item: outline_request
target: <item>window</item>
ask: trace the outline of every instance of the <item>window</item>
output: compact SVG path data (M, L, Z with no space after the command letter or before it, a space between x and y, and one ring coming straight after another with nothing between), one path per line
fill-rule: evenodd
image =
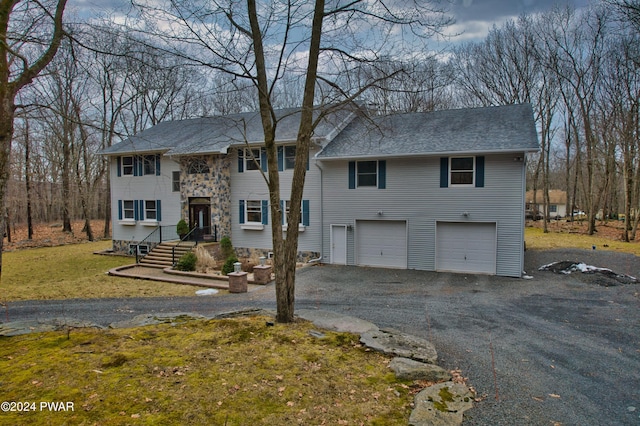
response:
M262 166L261 165L261 149L247 149L245 152L245 170L260 170Z
M155 175L156 173L156 155L146 155L142 157L143 161L143 174L146 175Z
M474 157L459 157L450 159L450 179L451 185L474 185Z
M158 220L158 214L157 216L158 211L157 204L156 200L146 200L145 202L144 219L147 220Z
M126 219L135 220L135 205L133 200L123 200L122 203L122 219Z
M358 161L357 164L357 187L377 187L377 161Z
M206 158L202 157L197 157L199 158L194 158L189 160L187 168L189 174L200 174L209 173L210 169Z
M372 187L380 189L386 189L386 160L380 160L378 161L350 161L348 164L348 185L349 189L353 189L363 187Z
M172 191L175 192L180 192L180 171L173 171L172 174Z
M481 188L485 186L485 156L469 156L467 157L440 157L440 188L446 188L451 186L466 187L474 186L477 188Z
M295 167L296 147L296 146L291 145L293 146L285 146L284 149L284 168L287 169L292 169Z
M305 226L309 226L310 220L309 204L309 200L302 200L300 213L300 220L299 225ZM281 200L281 206L283 210L282 224L286 226L288 223L288 219L291 205L290 200Z
M126 156L121 158L122 165L122 175L134 175L134 157L132 156Z
M261 225L263 221L262 218L262 202L259 200L246 200L246 222L261 223Z

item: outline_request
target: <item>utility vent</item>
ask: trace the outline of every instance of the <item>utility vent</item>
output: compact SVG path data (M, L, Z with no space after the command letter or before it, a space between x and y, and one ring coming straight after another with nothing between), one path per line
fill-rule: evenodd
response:
M273 252L268 252L267 257L268 259L272 259L274 254Z

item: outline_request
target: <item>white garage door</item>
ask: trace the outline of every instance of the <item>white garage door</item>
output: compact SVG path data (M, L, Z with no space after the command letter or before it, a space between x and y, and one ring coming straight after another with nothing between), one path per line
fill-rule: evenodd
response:
M438 222L436 228L436 270L443 271L496 274L496 223L460 223Z
M382 267L403 268L407 268L407 232L406 221L356 221L356 248L357 264L362 265Z

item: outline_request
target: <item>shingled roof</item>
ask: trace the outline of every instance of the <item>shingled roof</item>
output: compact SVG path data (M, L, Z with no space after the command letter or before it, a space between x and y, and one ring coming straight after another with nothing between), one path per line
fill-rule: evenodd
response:
M102 151L103 155L115 155L145 152L161 152L167 155L188 155L218 153L226 153L229 147L236 145L264 143L264 135L260 116L258 112L252 112L223 116L207 117L165 122L160 123ZM333 111L326 115L315 128L313 139L322 145L330 141L353 117L353 110L347 108ZM300 119L300 108L276 110L277 121L276 142L283 143L296 141Z
M463 153L533 152L539 150L537 135L532 109L528 103L515 105L438 111L425 113L409 113L367 118L360 117L354 120L316 156L321 159L421 155L437 155Z

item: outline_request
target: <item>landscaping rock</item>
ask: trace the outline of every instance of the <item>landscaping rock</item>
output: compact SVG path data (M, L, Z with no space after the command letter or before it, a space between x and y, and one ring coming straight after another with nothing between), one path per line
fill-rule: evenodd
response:
M364 333L372 331L377 331L378 327L373 323L357 318L321 310L301 309L296 311L297 316L306 320L313 322L317 327L339 332L348 332L358 334Z
M446 381L451 380L452 377L450 373L437 365L429 364L407 358L397 357L391 360L389 366L394 372L397 378L403 380L424 380L434 382Z
M455 426L462 424L464 412L473 407L474 395L465 385L449 381L426 388L417 394L415 398L415 406L410 416L409 423L410 426Z
M437 353L434 346L431 343L424 339L397 331L392 331L374 330L361 334L360 342L370 348L386 354L407 358L431 364L435 364L437 360Z
M85 327L102 329L104 327L91 322L78 320L70 318L54 318L44 321L35 320L31 321L19 321L0 324L0 336L16 336L31 333L65 330L71 328L85 328Z
M113 328L131 328L135 327L168 323L169 324L180 323L191 320L198 319L205 319L206 317L197 314L189 313L169 313L165 314L145 314L136 316L132 319L113 323L108 327Z

